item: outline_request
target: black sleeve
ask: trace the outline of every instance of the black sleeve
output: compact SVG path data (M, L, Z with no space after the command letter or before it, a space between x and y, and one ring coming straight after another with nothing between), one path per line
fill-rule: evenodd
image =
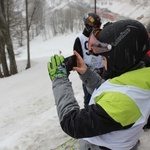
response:
M83 58L83 55L81 43L79 38L77 37L74 43L73 50L75 50L79 53L82 58Z
M94 105L89 105L87 108L79 110L74 110L65 115L63 119L60 123L63 130L66 133L70 136L76 138L82 138L91 137L104 134L109 132L119 130L128 128L132 126L133 125L131 125L124 127L119 123L113 120L104 110L101 106L93 104Z

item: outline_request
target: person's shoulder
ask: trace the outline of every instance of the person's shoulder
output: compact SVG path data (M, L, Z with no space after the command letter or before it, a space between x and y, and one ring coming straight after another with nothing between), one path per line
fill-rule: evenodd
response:
M83 33L81 33L77 35L76 39L79 38L80 40L86 37Z
M77 33L76 36L76 38L78 38L84 35L82 34L84 33Z

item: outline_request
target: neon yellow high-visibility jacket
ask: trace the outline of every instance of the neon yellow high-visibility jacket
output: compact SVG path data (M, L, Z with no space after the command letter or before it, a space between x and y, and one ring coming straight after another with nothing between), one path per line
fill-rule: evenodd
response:
M76 100L71 84L67 78L58 79L53 81L53 89L59 118L62 129L69 135L75 138L83 138L91 143L96 145L101 146L107 147L114 150L128 150L134 147L135 144L142 134L144 125L145 125L150 114L150 67L148 68L143 68L127 72L121 75L112 79L105 81L88 68L85 74L80 76L82 80L88 87L89 91L93 92L91 99L90 104L87 108L81 109Z

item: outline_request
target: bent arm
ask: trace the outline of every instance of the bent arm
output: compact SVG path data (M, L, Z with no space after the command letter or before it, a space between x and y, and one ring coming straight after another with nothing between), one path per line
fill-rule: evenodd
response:
M53 90L59 119L62 130L67 134L72 137L76 138L80 138L91 137L103 134L110 132L114 130L117 130L121 128L120 124L115 122L105 111L101 106L96 104L90 105L86 108L84 109L80 109L80 107L74 96L74 93L72 88L71 83L66 77L62 77L64 78L54 80L53 83Z
M80 78L82 81L86 86L89 93L92 94L94 90L98 88L101 84L105 82L105 80L92 69L88 67L86 72L84 74L80 74Z

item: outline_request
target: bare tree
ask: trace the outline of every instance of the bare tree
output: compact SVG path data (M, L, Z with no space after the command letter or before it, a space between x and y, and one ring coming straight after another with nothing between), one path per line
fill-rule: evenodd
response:
M0 57L2 65L3 72L2 72L5 77L10 75L18 73L17 72L17 67L14 54L13 47L10 35L9 26L9 8L8 1L0 0L0 42L1 40L0 47L0 56L2 57ZM5 50L5 46L6 48L8 53L10 64L10 71L9 71L7 63L6 53ZM6 5L7 7L7 12L5 16L5 7ZM5 3L4 2L7 2L5 6ZM7 22L6 20L7 17Z
M36 23L38 23L39 24L37 20L39 20L40 16L42 19L41 15L38 14L42 14L42 6L43 0L42 2L39 0L33 0L29 2L31 3L28 3L28 0L24 1L26 2L26 24L27 40L27 64L26 69L30 68L31 67L30 58L30 31L32 24L34 27L32 28L33 30L36 29L36 32L38 35L37 31L38 33L37 29L39 28L36 27ZM34 33L34 31L31 32Z
M28 0L26 0L26 25L27 39L27 64L26 69L30 68L31 64L30 63L30 43L29 45L30 39L29 30L30 30L28 18Z
M9 17L10 13L9 8L10 0L5 1L7 2L6 5L7 6L6 13L7 22L5 22L6 26L5 38L7 50L8 52L10 64L10 74L13 75L11 74L16 74L17 72L17 67L14 53L12 39L11 40L10 29L10 19Z
M25 19L23 15L24 9L26 9L22 6L24 6L23 3L17 0L11 0L10 7L9 11L10 10L9 18L10 16L10 30L12 39L15 44L14 47L18 48L19 47L23 46L24 44L24 40L26 39L25 34L26 36L25 32L26 33Z

